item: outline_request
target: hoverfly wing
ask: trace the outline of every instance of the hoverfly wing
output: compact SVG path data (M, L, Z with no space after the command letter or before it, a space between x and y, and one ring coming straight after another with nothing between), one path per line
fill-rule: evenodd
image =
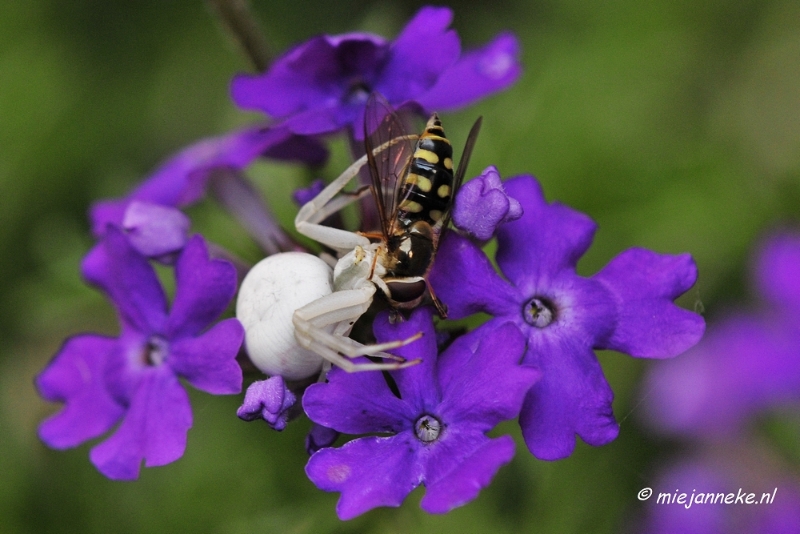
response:
M372 93L367 101L364 118L364 140L372 187L384 238L388 240L391 235L398 204L402 200L398 198L402 180L414 149L414 138L406 135L406 129L400 116L380 94ZM402 137L407 138L385 146L391 141Z
M482 117L478 117L472 127L467 138L456 172L454 176L451 201L449 208L444 214L439 224L434 227L434 232L436 243L436 248L438 248L438 242L440 238L446 230L452 217L453 208L456 196L463 182L464 176L482 124Z

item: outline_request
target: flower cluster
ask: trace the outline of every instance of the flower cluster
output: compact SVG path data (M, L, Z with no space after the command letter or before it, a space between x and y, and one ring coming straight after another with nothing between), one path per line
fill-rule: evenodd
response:
M666 358L683 352L700 340L705 322L672 302L694 284L697 274L692 257L630 248L588 279L576 273L576 263L589 247L597 227L588 216L547 200L533 176L519 176L503 182L494 166L466 184L455 196L452 218L456 227L429 238L433 268L397 283L379 261L373 233L359 234L342 229L338 211L364 193L337 195L368 159L364 157L327 188L318 182L294 195L302 205L296 227L340 254L336 267L305 252L276 221L246 175L247 167L261 156L318 165L328 154L320 136L340 132L359 143L371 94L380 93L387 104L420 116L459 107L509 87L520 75L516 37L504 32L483 47L462 53L449 8L424 7L392 41L365 32L315 38L287 52L262 73L236 75L231 85L232 100L242 108L264 111L270 121L196 143L171 158L124 198L98 202L91 211L92 230L98 242L83 262L84 279L107 294L118 310L122 330L117 339L88 333L70 339L36 380L41 396L65 406L40 426L41 439L56 449L75 446L119 426L108 439L91 449L91 460L104 475L116 479L136 479L140 466L164 465L181 457L192 418L188 398L178 379L213 394L239 393L242 386L242 368L256 367L272 376L251 382L237 415L244 420L262 419L278 431L304 412L314 424L305 446L311 456L305 472L321 490L340 492L339 517L348 519L378 506L398 506L417 485L426 486L422 509L441 514L474 499L515 452L511 436L487 437L498 422L518 418L527 447L537 458L553 460L570 456L577 436L593 446L608 443L620 432L611 409L613 395L593 350L611 349L646 358ZM219 319L233 297L243 273L222 247L190 234L190 221L182 210L208 193L241 222L268 258L253 268L240 286L236 314L249 313L253 320ZM435 330L432 307L417 304L428 293L447 305L451 319L485 311L493 318L460 337ZM368 334L346 336L380 291L410 309L381 312L372 323L377 344L369 345ZM175 273L176 293L170 305L152 263L166 264ZM479 246L497 238L499 274ZM277 363L255 356L255 345L269 347ZM267 317L281 328L254 328ZM342 434L359 436L336 448ZM413 246L398 246L411 262ZM447 199L450 186L435 193ZM319 273L312 284L307 268ZM289 300L302 293L304 302Z
M800 402L800 233L780 232L765 238L754 265L755 285L763 301L757 309L731 313L711 325L707 336L700 344L678 358L654 365L644 384L645 423L658 435L682 438L690 455L662 467L654 484L655 488L670 492L677 488L724 494L741 487L756 493L757 503L765 492L775 495L768 506L745 506L737 510L713 500L688 507L651 506L643 520L641 532L748 532L757 533L794 532L800 530L800 486L787 472L773 446L753 434L753 421L766 411L798 406Z
M177 379L183 378L195 387L214 394L232 394L241 391L242 372L235 359L243 337L243 329L236 319L226 319L206 329L225 309L236 292L236 272L230 263L209 258L206 244L200 236L190 238L175 262L176 295L169 310L165 293L152 266L119 229L109 225L104 237L87 256L83 265L84 277L107 294L117 309L122 332L116 339L91 333L70 338L48 366L37 378L37 388L47 400L65 402L65 408L44 422L40 428L40 437L54 448L72 447L103 434L120 420L121 424L109 438L92 449L91 460L103 474L114 479L137 479L142 460L149 466L165 465L182 456L192 419L188 396Z
M380 373L347 373L337 369L328 374L328 382L311 385L303 398L303 408L312 421L346 434L371 434L351 441L340 448L323 448L312 456L306 468L309 477L320 489L342 492L337 510L341 519L347 519L379 505L398 506L417 485L424 484L427 492L420 505L428 512L443 513L474 498L481 487L485 486L500 466L511 460L514 448L513 440L508 436L492 439L484 435L499 422L517 416L525 392L539 379L540 372L532 367L519 365L525 343L517 328L507 323L487 336L466 335L459 338L446 350L437 355L431 308L417 308L408 321L393 326L385 312L373 323L378 341L387 341L422 332L424 338L415 344L396 350L397 354L422 358L421 364L392 373L395 391Z
M494 317L476 330L484 335L510 321L522 331L528 342L523 362L541 369L543 377L527 394L519 420L529 450L540 459L555 460L571 455L577 435L591 445L602 445L616 438L619 430L611 409L613 395L592 350L610 349L645 358L661 358L678 355L699 341L705 327L702 318L671 303L694 284L698 272L689 254L669 256L642 249L625 250L594 276L586 279L576 273L576 263L590 246L596 227L590 218L563 205L547 202L537 181L531 176L519 176L504 182L506 194L521 206L522 216L497 228L497 262L505 277L501 277L478 246L466 238L452 233L442 245L430 279L438 297L448 304L450 317L457 319L482 311ZM492 204L481 212L500 222L517 204L505 200L494 188L484 195L498 198L494 201L476 197L475 204ZM484 220L469 221L479 230L465 229L474 235L484 234ZM489 168L484 176L493 176L497 170Z

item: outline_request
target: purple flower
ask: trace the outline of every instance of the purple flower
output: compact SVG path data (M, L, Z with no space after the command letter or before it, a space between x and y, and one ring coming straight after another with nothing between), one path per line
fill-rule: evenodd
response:
M121 226L134 249L146 257L161 259L166 263L171 263L172 257L184 247L189 238L190 219L182 212L175 208L163 205L134 200L126 206Z
M321 163L327 154L324 148L314 139L294 135L286 129L257 126L235 131L218 137L204 139L182 150L159 167L156 171L125 198L98 202L91 208L90 215L93 235L103 237L109 224L124 228L124 220L130 216L127 210L133 201L176 208L184 207L201 199L205 192L207 184L215 170L224 169L242 170L262 155L282 159L298 159L311 163ZM167 244L156 238L153 244L145 243L143 252L154 246L160 254ZM156 220L152 224L163 226L172 220ZM180 232L180 221L174 220L178 226L169 232Z
M688 503L689 497L696 498L697 493L703 493L701 499L705 500L705 493L726 494L734 488L734 482L707 463L698 458L684 461L679 464L670 465L656 477L652 487L653 493L646 506L647 514L637 530L651 534L671 534L675 533L700 534L729 532L724 528L725 516L725 504L712 504L713 500L706 504ZM668 500L659 496L659 494L668 494ZM683 498L678 502L680 494L685 494Z
M102 473L111 479L136 479L143 459L147 467L167 464L182 456L192 419L188 397L178 379L182 378L195 387L213 394L231 394L241 391L242 373L235 359L243 339L243 328L234 318L209 326L226 308L236 291L236 273L232 265L225 261L209 259L205 243L199 235L191 238L175 264L176 294L170 310L155 271L145 258L133 248L121 231L112 226L84 260L83 273L87 280L102 289L114 303L121 321L121 332L117 339L88 333L70 338L36 380L38 391L47 400L66 403L63 409L43 422L39 431L41 439L50 446L59 449L72 447L107 432L121 419L120 423L110 437L91 449L90 459Z
M322 448L312 456L305 470L309 477L321 490L342 492L336 511L341 519L349 519L378 506L398 506L415 487L423 483L427 489L420 506L429 513L444 513L471 500L490 480L500 466L510 461L514 451L513 440L508 436L491 439L485 435L499 422L513 417L518 413L524 394L541 374L536 369L518 365L524 349L524 340L515 326L506 323L483 336L461 336L438 358L430 308L418 308L407 322L391 325L387 313L378 316L373 329L379 342L404 338L421 331L425 334L420 340L395 351L408 359L422 358L420 365L389 373L394 381L391 386L380 372L347 373L337 368L331 371L328 383L311 385L303 397L303 407L312 421L343 433L372 435L352 440L340 448Z
M442 111L465 105L507 87L516 80L521 70L518 62L519 48L515 36L503 33L483 48L462 55L459 39L455 31L448 29L454 15L449 8L423 7L392 42L371 34L353 33L336 36L322 35L296 47L274 62L266 73L258 75L240 74L233 79L231 89L233 100L242 108L259 110L276 119L295 133L308 135L332 132L354 125L353 134L359 140L362 134L364 106L371 92L379 92L395 107L415 103L425 111Z
M756 262L756 285L767 302L765 308L755 312L738 312L712 325L703 342L678 358L653 366L645 384L647 422L659 432L714 438L731 436L738 432L750 417L768 408L800 402L800 235L780 234L767 239Z
M796 233L783 232L772 236L766 240L759 254L755 267L757 289L767 303L773 306L776 311L784 312L788 317L800 319L800 234Z
M485 242L492 238L498 226L504 223L519 219L523 214L521 206L518 201L508 196L502 185L499 173L495 166L488 166L482 174L466 183L458 192L453 210L453 221L456 226L478 241Z
M544 374L527 395L519 419L528 448L538 458L552 460L568 457L574 449L576 434L589 444L600 445L613 441L619 430L612 412L613 394L592 349L612 349L639 357L662 358L677 355L695 344L703 334L704 324L702 317L673 305L673 300L692 286L698 273L689 254L670 256L636 248L621 253L597 274L587 279L576 274L576 263L589 247L597 226L587 216L558 203L547 203L537 181L532 176L520 176L505 183L506 192L521 203L524 216L499 228L497 262L505 277L498 275L484 253L470 241L451 232L442 243L430 279L437 295L449 308L450 317L456 319L481 311L495 316L474 332L486 336L509 321L518 326L528 341L524 362L540 369Z
M294 405L297 397L287 388L282 376L275 376L268 379L252 383L248 388L242 405L237 411L237 416L246 421L252 421L256 419L264 419L273 430L281 431L285 429L289 415L289 411Z
M733 456L717 448L709 454L692 456L663 468L653 484L653 495L648 499L644 515L634 531L650 534L670 534L674 533L699 534L713 533L770 534L792 533L800 531L800 488L795 481L764 466L770 461L761 457L758 470L748 472L747 468L758 454L757 449L745 449L745 458ZM747 504L750 498L753 504Z

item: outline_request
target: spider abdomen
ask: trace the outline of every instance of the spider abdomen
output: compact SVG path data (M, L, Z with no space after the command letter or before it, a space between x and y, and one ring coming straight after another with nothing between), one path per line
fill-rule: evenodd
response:
M245 328L245 348L254 365L270 376L279 375L288 380L297 380L319 373L323 360L319 354L299 346L296 340L293 317L296 310L333 292L332 270L323 260L310 254L295 252L287 252L270 256L261 261L250 270L241 285L236 305L236 316Z

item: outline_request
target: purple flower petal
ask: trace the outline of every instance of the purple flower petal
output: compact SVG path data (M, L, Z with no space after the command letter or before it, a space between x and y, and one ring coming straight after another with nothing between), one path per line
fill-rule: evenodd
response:
M157 257L181 250L188 239L188 233L190 225L190 219L178 209L147 202L133 201L128 205L123 217L122 226L131 244L138 252L147 257Z
M375 72L383 61L387 52L387 44L381 37L360 33L352 33L336 37L318 36L296 47L275 61L267 72L259 75L239 74L231 82L231 95L237 105L246 109L257 109L275 118L283 118L310 110L333 108L349 89L344 82L357 76Z
M674 503L670 505L652 501L647 504L648 515L642 531L648 534L671 534L675 533L698 534L733 532L726 527L726 517L725 508L731 508L720 502L716 506L710 503L706 504L691 505ZM724 495L730 492L734 485L728 476L724 476L709 465L696 459L684 463L671 466L657 478L654 484L654 491L672 493L678 491L690 493L695 489L700 492L720 493Z
M437 297L448 307L448 318L459 319L478 312L486 312L492 314L508 314L511 307L521 309L524 300L516 288L500 277L487 257L475 244L451 231L441 242L429 279Z
M497 262L506 277L524 293L528 292L531 286L537 283L546 284L549 277L565 270L573 273L578 260L588 249L591 244L596 228L595 224L588 216L556 202L546 203L540 184L531 176L520 176L504 182L508 195L520 202L524 213L520 219L501 226L497 232L498 243Z
M207 177L212 169L221 167L239 169L246 167L270 148L289 139L291 133L284 129L255 126L232 132L218 137L205 139L197 142L177 154L158 169L130 195L130 199L143 200L166 205L179 207L194 203L202 197L204 190L202 177Z
M313 384L305 391L302 401L304 410L310 419L314 422L343 433L352 434L363 434L375 432L399 432L408 427L414 415L409 405L393 395L383 375L377 372L348 373L338 368L333 368L328 375L329 382Z
M767 238L756 261L757 283L772 306L765 311L739 313L712 324L706 336L698 345L676 359L654 365L646 381L648 423L660 432L715 439L728 437L740 431L748 419L759 412L776 406L795 405L800 399L800 360L797 356L800 345L800 323L797 319L796 299L800 293L800 279L796 263L800 258L800 238L783 233Z
M165 465L181 457L185 449L187 433L192 424L192 417L188 396L174 375L163 367L143 374L122 423L112 436L92 449L90 455L92 463L107 477L116 480L130 480L138 478L140 466L143 459L147 467Z
M169 317L167 331L170 338L175 339L180 337L196 335L217 318L226 308L236 293L237 276L235 266L224 260L210 259L205 242L200 235L196 235L191 239L178 259L175 267L176 285L176 294Z
M797 356L800 343L800 334L787 322L768 316L737 315L714 324L701 343L686 353L672 360L660 362L652 367L645 384L647 424L661 433L717 438L733 435L740 430L745 421L759 411L774 406L797 402L800 398L800 360Z
M268 72L258 75L239 75L232 80L231 93L237 105L249 109L258 109L283 121L281 125L296 133L309 135L326 133L350 127L355 140L361 140L365 105L370 93L379 92L395 107L407 105L423 112L416 99L426 96L428 102L450 108L474 101L484 95L506 87L516 79L519 69L516 61L517 47L515 39L507 34L502 35L484 49L468 54L460 62L460 41L455 31L448 29L453 17L450 8L423 7L406 26L392 44L377 36L360 33L316 37L298 46L274 62Z
M538 371L518 365L525 347L524 339L516 327L510 323L492 330L485 341L476 335L458 340L437 360L431 308L417 308L407 321L391 324L387 312L378 316L374 325L377 340L381 342L406 337L419 331L425 332L423 339L395 351L406 357L417 357L423 360L419 365L389 373L396 384L400 398L388 393L389 387L382 375L375 373L348 374L339 369L331 371L328 384L314 384L307 389L303 402L310 419L340 431L346 424L359 433L394 432L392 437L367 437L355 440L338 449L323 448L313 455L306 470L310 479L321 489L343 493L337 508L340 518L347 519L377 506L397 506L413 488L423 483L434 488L425 505L430 511L443 512L473 499L501 465L513 456L513 442L509 437L491 442L485 434L498 420L516 416L525 393L539 376ZM440 401L442 392L449 396Z
M774 487L780 487L781 497L770 503L770 507L762 507L758 510L753 510L755 516L747 527L750 532L756 532L760 534L790 534L800 531L800 487L797 483L797 479L790 476L778 482ZM768 491L768 487L763 489Z
M62 449L76 446L109 430L124 412L124 408L116 402L106 389L103 379L105 362L119 351L116 339L93 335L80 335L68 339L50 363L36 378L36 386L41 396L49 401L66 403L62 410L46 419L39 427L39 437L50 447Z
M130 203L130 199L115 199L103 200L93 203L89 210L89 218L91 226L91 232L96 238L100 238L104 236L108 225L122 227L126 211Z
M329 155L327 148L321 141L315 138L302 135L297 135L293 134L280 141L276 142L263 151L261 155L266 158L298 163L302 163L312 166L319 166L326 162Z
M520 47L516 37L509 33L501 33L498 37L480 49L467 52L457 62L442 73L437 82L429 91L415 99L426 109L447 110L468 105L485 96L505 89L515 82L521 73L521 66L519 61Z
M246 128L220 136L201 140L181 151L164 163L135 189L127 198L97 202L90 211L90 216L93 234L98 237L104 235L108 225L121 226L127 203L136 200L173 207L182 207L197 201L204 195L208 179L214 169L224 168L241 169L249 165L260 156L267 153L272 157L297 158L297 146L306 146L311 149L308 153L312 163L318 163L320 155L324 149L314 140L297 138L285 128L268 128L260 125Z
M332 446L338 438L340 433L332 429L319 424L313 423L311 429L306 437L305 443L305 447L308 454L311 455L323 448Z
M167 362L174 372L185 379L194 387L212 394L229 394L240 393L242 386L242 371L236 359L244 337L244 330L238 320L232 318L217 323L209 330L198 337L177 339L171 343L169 356Z
M471 350L469 345L473 343L469 335L460 337L439 358L438 379L442 387L442 402L438 409L438 414L451 424L468 422L476 426L480 432L489 432L498 422L518 416L525 394L542 375L534 368L519 365L526 348L526 341L516 326L509 322L480 335L474 334L480 341L475 351Z
M458 59L460 52L460 41L455 31L448 29L454 15L449 8L433 7L428 6L421 9L400 33L392 45L388 61L382 71L380 81L375 89L383 94L389 102L396 103L412 100L428 91L436 82L442 73ZM420 43L424 43L424 52L421 53Z
M124 325L118 339L118 354L112 358L108 358L103 368L103 380L105 388L116 401L127 409L131 399L139 383L141 371L152 368L151 362L152 356L163 357L166 353L164 339L157 335L151 336Z
M401 398L415 408L417 412L428 410L440 403L440 391L435 379L437 347L432 317L434 311L429 307L419 307L414 310L408 320L391 324L389 311L385 311L378 315L373 324L373 330L376 338L379 343L405 339L422 332L422 337L410 344L390 351L409 360L422 359L421 363L392 374Z
M760 448L748 444L742 447L743 441L739 438L740 452L738 456L718 446L709 449L706 454L683 457L680 461L662 466L653 483L654 494L668 494L673 499L680 499L680 494L684 492L683 502L652 497L645 506L646 514L637 529L630 531L651 534L671 534L677 532L691 534L724 533L788 534L800 531L800 489L794 476L775 471L774 458L761 455ZM754 506L746 505L744 500L750 492L755 495ZM742 451L748 451L750 458L743 462ZM761 500L764 494L775 500ZM752 467L757 461L758 469ZM724 502L727 495L729 504Z
M615 439L619 430L612 411L613 393L593 352L587 347L580 345L581 340L560 336L535 336L530 341L526 363L533 363L542 371L542 378L531 389L525 399L519 420L527 446L533 455L542 460L555 460L569 457L575 446L575 433L587 443L597 446L605 444Z
M511 320L529 341L524 363L539 368L543 377L527 393L519 419L528 448L539 458L553 460L569 456L575 446L575 434L591 445L602 445L614 439L619 431L611 407L613 396L592 349L611 348L630 351L637 355L673 355L695 344L704 330L701 317L672 305L672 300L691 287L696 277L696 270L690 256L665 256L635 248L623 253L593 279L577 276L575 266L592 241L596 226L587 216L557 203L547 203L538 182L532 176L520 176L505 183L506 192L518 201L523 212L522 218L499 227L497 262L511 285L502 280L476 245L452 233L442 243L430 279L437 296L451 307L453 318L485 310L496 317L476 330L486 337ZM447 399L458 396L447 392Z
M370 89L363 88L374 87L376 78L388 52L388 45L381 37L360 33L352 33L339 36L320 36L300 45L275 62L268 72L257 76L240 75L234 78L231 90L234 101L240 106L249 109L259 109L274 117L286 119L282 126L298 134L319 134L334 131L363 120L363 107Z
M399 506L408 494L421 483L421 473L414 459L416 447L409 432L390 437L370 437L360 438L349 442L340 448L323 448L311 457L306 467L306 472L310 480L319 488L325 491L342 493L337 505L337 513L340 519L347 520L378 506Z
M308 187L295 190L292 197L296 204L301 207L313 199L323 190L326 185L322 179L316 179Z
M770 237L764 244L757 260L756 271L757 284L760 292L767 300L785 307L795 314L800 314L800 234L781 233Z
M427 477L426 482L426 492L420 504L423 509L429 513L446 513L456 507L461 506L474 499L482 488L488 486L498 469L503 465L511 461L514 454L514 442L510 436L503 436L491 440L481 435L483 443L477 448L470 450L468 454L463 448L458 448L458 462L448 463L452 468L437 478ZM442 454L437 455L445 462L447 458Z
M519 219L523 213L521 206L518 201L508 196L503 188L499 173L493 165L484 170L483 174L466 183L458 192L453 210L453 220L456 227L466 232L477 240L485 242L492 238L498 226L503 223Z
M674 255L661 255L645 249L633 248L622 253L615 258L593 278L606 286L617 303L617 324L611 337L597 348L608 348L636 356L662 358L680 354L698 342L703 335L705 324L701 316L674 305L672 301L690 288L696 281L698 271L690 254Z
M123 322L142 332L156 332L160 331L166 319L167 304L165 295L154 270L145 257L135 250L119 229L109 226L106 236L89 253L82 262L82 274L88 282L98 286L107 294L117 308Z
M336 107L326 107L319 109L313 109L299 113L288 118L282 125L299 134L308 135L319 135L334 132L353 124L358 124L363 121L363 104L358 105L346 103Z
M246 421L252 421L256 419L264 419L274 430L281 431L285 428L288 420L288 411L296 403L296 397L287 387L282 377L276 376L268 379L252 383L248 388L242 405L237 411L237 416Z

